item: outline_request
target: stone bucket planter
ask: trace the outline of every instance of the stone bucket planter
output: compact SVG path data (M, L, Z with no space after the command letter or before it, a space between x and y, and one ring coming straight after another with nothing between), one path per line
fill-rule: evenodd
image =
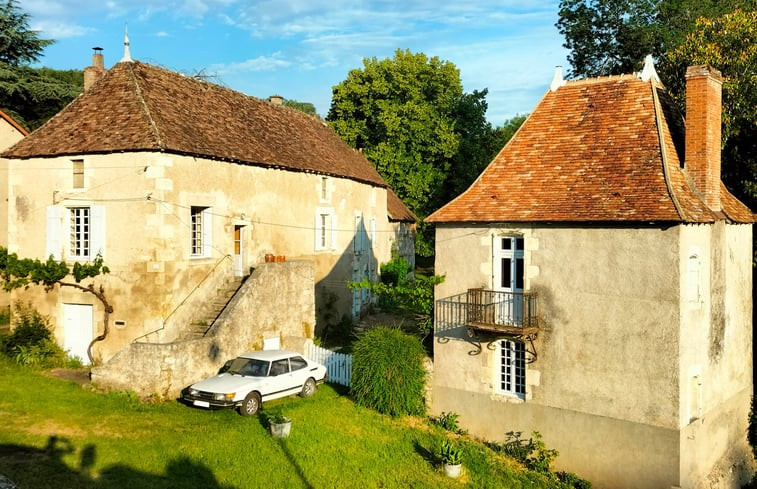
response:
M275 438L285 438L289 436L291 429L291 419L287 418L282 422L271 422L269 428L271 435Z

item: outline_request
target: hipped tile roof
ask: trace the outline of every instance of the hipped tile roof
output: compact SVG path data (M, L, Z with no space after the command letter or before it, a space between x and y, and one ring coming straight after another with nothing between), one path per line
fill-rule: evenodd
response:
M682 118L663 89L653 81L643 81L632 74L567 82L554 91L548 91L517 132L468 190L427 218L429 222L692 222L711 222L724 217L737 222L754 222L754 215L721 185L722 212L714 212L707 207L681 166L684 144L684 126Z
M348 146L323 122L301 112L157 67L137 61L118 63L90 88L44 125L4 153L4 158L25 158L144 151L156 151L183 154L213 159L342 177L383 187L387 184L363 155Z

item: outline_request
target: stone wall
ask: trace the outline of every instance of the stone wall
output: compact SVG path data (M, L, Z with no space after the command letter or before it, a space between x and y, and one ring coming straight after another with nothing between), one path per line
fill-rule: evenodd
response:
M162 398L176 398L184 387L216 373L225 362L244 352L262 348L264 339L279 338L282 349L300 349L304 338L312 338L315 324L314 273L312 261L291 261L280 263L263 263L253 272L204 338L163 344L153 343L132 343L120 351L108 362L91 370L92 382L107 388L132 390L141 396L157 395Z

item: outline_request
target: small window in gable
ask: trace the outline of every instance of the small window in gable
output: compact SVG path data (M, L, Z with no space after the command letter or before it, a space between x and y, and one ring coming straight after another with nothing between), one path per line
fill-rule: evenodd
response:
M314 250L319 251L330 249L336 249L336 216L331 208L317 208L315 214L314 228L315 234Z
M84 161L81 159L72 160L73 168L73 189L79 189L84 188Z

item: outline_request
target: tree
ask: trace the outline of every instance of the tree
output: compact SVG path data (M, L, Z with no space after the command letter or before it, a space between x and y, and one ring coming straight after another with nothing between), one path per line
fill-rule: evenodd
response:
M0 62L0 108L12 117L20 124L29 130L33 130L40 126L63 108L81 93L83 84L83 73L78 70L70 70L64 71L41 68L37 69L24 66L13 66Z
M381 175L413 212L422 219L462 191L471 183L501 147L496 132L486 120L486 89L468 94L463 92L459 71L453 63L406 50L397 50L392 59L363 59L363 68L350 71L346 80L335 86L327 120L347 144L361 149ZM433 239L429 228L421 223L416 248L419 254L429 256L433 254Z
M0 4L0 62L13 66L23 65L38 60L44 48L49 45L53 44L54 40L40 39L37 32L28 29L29 15L19 9L16 0L6 0L5 4Z
M316 116L317 114L314 104L307 102L301 102L294 100L286 99L282 102L284 106L290 107L310 115Z
M723 76L723 179L736 194L747 197L752 209L757 202L757 107L757 22L757 10L748 11L738 10L714 19L701 18L696 21L695 27L682 43L668 54L670 62L679 74L679 80L684 76L686 67L690 65L707 64L718 68ZM678 89L679 98L682 90Z
M76 262L71 270L64 261L55 261L51 255L45 262L36 259L20 258L14 253L9 254L7 249L0 245L0 279L3 283L3 288L8 291L34 284L43 286L46 292L50 292L56 287L71 287L86 293L92 294L104 305L104 329L101 335L92 340L87 351L90 361L94 361L91 350L94 343L105 339L108 332L109 315L114 311L108 301L102 285L98 288L92 283L86 286L81 284L81 281L109 273L109 268L103 264L103 258L99 255L90 263ZM64 280L69 276L73 277L73 282Z
M367 158L374 164L381 175L408 206L422 218L431 212L431 203L445 181L450 159L458 150L459 136L455 133L453 116L462 92L458 69L451 63L420 53L414 54L407 50L397 50L393 59L364 59L364 68L350 71L347 79L334 87L332 102L327 119L339 135L353 147L362 148Z
M646 54L656 54L664 62L665 54L683 41L688 33L694 28L696 19L701 17L714 18L732 11L741 5L754 10L755 0L561 0L559 6L559 19L556 26L565 39L564 47L571 51L568 58L572 68L570 76L586 77L613 74L629 73L639 68ZM661 73L666 73L663 65Z

